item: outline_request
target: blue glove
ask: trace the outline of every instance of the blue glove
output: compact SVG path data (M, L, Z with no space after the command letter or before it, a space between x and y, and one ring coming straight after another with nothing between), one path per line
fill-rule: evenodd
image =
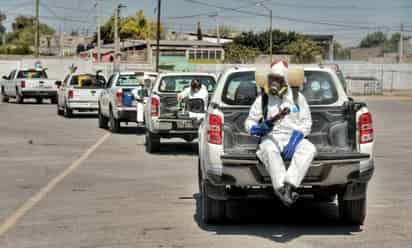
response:
M263 123L263 124L256 125L252 126L251 130L250 131L251 135L259 136L263 136L267 134L271 130L270 127Z
M294 130L292 134L290 139L287 145L283 150L282 155L284 159L290 161L292 158L295 152L295 150L300 141L304 138L304 134L302 132Z

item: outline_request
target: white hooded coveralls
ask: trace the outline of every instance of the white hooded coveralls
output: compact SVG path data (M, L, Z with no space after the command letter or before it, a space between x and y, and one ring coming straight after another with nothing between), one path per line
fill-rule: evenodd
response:
M192 91L191 87L188 87L178 94L179 99L202 99L204 104L204 108L206 112L208 104L208 97L209 97L207 88L205 87L207 86L202 85L199 91L195 92ZM189 115L191 118L195 118L199 120L204 118L205 114L203 113L193 113L189 112Z
M287 170L281 155L284 148L288 143L292 133L294 130L301 131L305 137L310 134L312 123L310 109L304 96L299 93L298 102L298 107L294 104L292 91L289 87L287 92L282 99L276 96L268 95L267 120L279 113L280 109L290 108L291 113L287 115L281 120L275 123L274 127L267 135L263 136L257 152L257 156L265 166L271 178L274 189L276 190L284 186L285 181L286 182L296 187L299 187L316 153L316 149L314 145L306 139L302 139L297 146L294 155ZM249 134L252 126L257 125L263 117L262 108L262 97L258 96L251 108L247 119L244 126Z

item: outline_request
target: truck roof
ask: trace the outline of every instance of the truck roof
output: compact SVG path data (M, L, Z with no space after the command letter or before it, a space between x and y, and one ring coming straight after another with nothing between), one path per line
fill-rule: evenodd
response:
M158 75L162 77L167 76L191 76L195 75L202 76L213 76L215 75L211 73L195 72L174 72L170 73L162 73Z

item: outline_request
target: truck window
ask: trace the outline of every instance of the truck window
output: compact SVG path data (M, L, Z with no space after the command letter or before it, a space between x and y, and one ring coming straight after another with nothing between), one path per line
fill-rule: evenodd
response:
M252 71L248 72L240 72L230 75L225 84L222 97L222 101L227 104L232 105L245 106L252 105L258 95L258 91L255 80L255 72ZM327 105L336 102L338 98L337 91L333 80L329 73L320 71L305 71L305 83L301 92L306 98L309 105Z
M17 79L47 79L47 75L45 71L39 70L21 70L23 71L19 71L17 75Z
M206 87L209 92L213 92L215 90L216 84L215 80L213 77L209 76L199 76L193 75L195 76L169 76L163 77L159 85L159 91L161 92L178 93L182 91L186 88L189 87L192 80L198 80Z
M305 83L302 92L306 99L310 105L324 105L331 104L337 101L338 97L336 88L333 80L331 76L328 72L318 71L305 71Z
M135 74L124 75L120 75L118 79L117 78L116 86L137 86L144 83L144 81L143 83L144 75L142 72L141 74L137 73Z
M102 86L105 82L105 80L103 76L99 76L99 78L100 79L96 80L96 75L90 74L81 74L77 75L74 75L71 80L70 85L76 88L101 88Z
M257 95L257 89L255 79L255 72L241 72L232 74L228 79L223 92L223 102L230 105L252 105Z

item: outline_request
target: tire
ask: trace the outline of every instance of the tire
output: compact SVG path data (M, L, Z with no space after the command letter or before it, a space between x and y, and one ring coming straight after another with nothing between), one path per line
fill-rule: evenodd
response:
M100 108L99 106L98 113L98 124L99 128L106 129L108 128L108 118L102 115L101 110L100 112Z
M52 104L58 104L58 98L57 97L53 97L50 99L51 103Z
M112 110L110 110L110 116L109 120L110 124L109 128L112 133L119 133L120 131L120 121L115 118L113 114Z
M21 104L25 101L24 100L23 96L20 95L16 89L16 103Z
M362 199L352 200L345 200L343 199L343 195L340 195L338 199L339 213L339 215L341 219L345 224L354 225L363 225L366 215L366 201L367 203L366 197Z
M318 193L314 194L314 199L316 202L323 203L330 203L334 202L336 198L336 194L324 193Z
M207 181L206 180L202 180L202 190L201 199L202 213L201 218L202 216L202 221L206 224L214 224L223 223L226 217L226 201L213 199L208 196L208 190L209 186Z
M63 114L65 118L72 118L73 116L73 110L67 107L67 105L65 105Z
M6 103L9 101L9 97L5 95L4 91L2 88L1 95L1 102Z
M64 110L60 109L60 108L59 104L55 105L57 106L57 115L62 116L64 114Z
M42 98L37 98L35 99L37 104L41 104L43 100Z
M148 130L146 130L145 137L145 142L146 152L151 153L155 153L160 151L160 144L161 144L160 140L160 136L157 135L152 133Z
M202 183L203 179L202 170L200 156L198 158L198 192L201 193L202 191Z

